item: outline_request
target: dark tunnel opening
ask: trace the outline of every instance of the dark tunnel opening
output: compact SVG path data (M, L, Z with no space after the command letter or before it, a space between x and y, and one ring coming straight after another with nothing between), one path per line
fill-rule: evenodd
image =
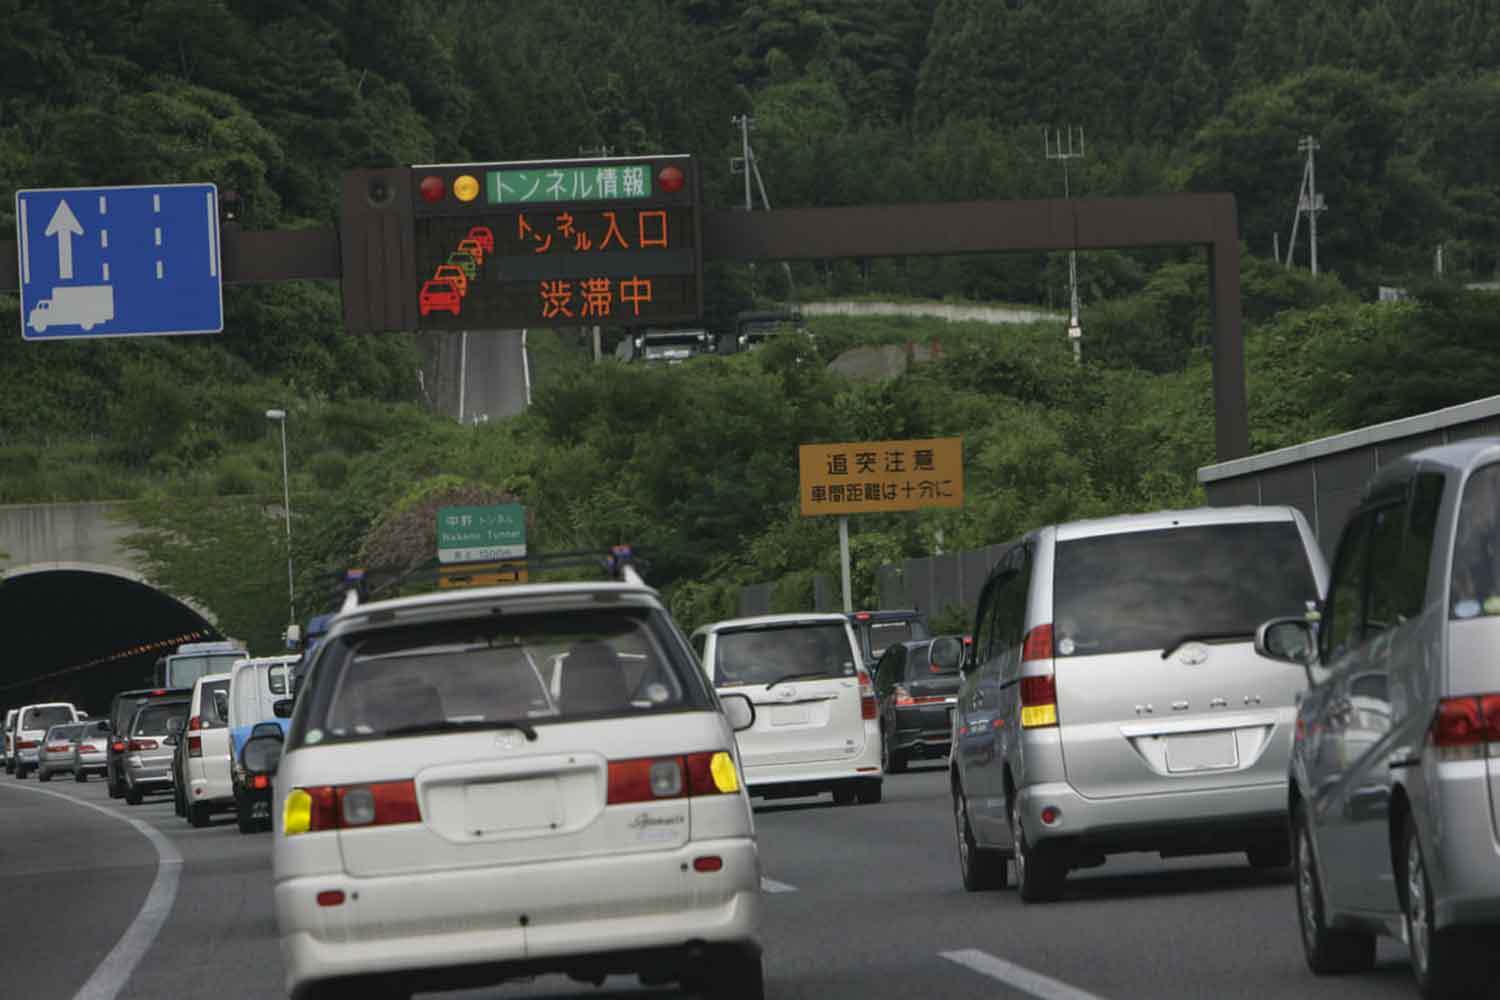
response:
M93 715L103 715L115 691L150 685L155 660L181 643L224 638L217 627L190 606L126 572L102 568L52 568L12 571L0 579L0 634L7 638L0 650L0 709L45 701L69 701Z

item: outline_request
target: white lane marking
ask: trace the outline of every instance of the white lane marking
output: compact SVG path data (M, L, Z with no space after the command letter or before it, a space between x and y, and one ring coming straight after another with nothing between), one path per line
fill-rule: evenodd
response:
M107 203L106 196L100 194L99 199L99 211L100 215L107 215Z
M1099 996L998 958L978 949L965 949L940 953L941 957L999 981L1008 987L1045 1000L1103 1000Z
M156 279L163 279L163 262L159 259L156 263Z
M762 876L761 881L761 888L764 893L788 893L798 891L796 887L791 885L768 878Z
M162 231L160 226L154 228L154 242L156 246L162 246Z
M153 213L160 213L160 197L159 193L153 193Z
M10 786L38 794L47 795L91 809L132 826L151 843L157 854L157 872L147 896L135 918L115 945L76 994L73 1000L114 1000L123 989L135 969L155 942L170 915L176 895L183 859L179 851L166 836L145 821L126 816L115 810L59 792L26 786Z
M108 248L108 234L107 229L100 229L100 244L101 248Z
M210 276L217 276L218 256L217 215L215 208L215 192L206 192L207 210L207 220L209 236L208 254Z
M19 243L23 285L30 282L28 242L27 207L27 201L19 198L19 232L20 238Z
M102 266L103 273L102 276L102 280L107 283L110 279L109 270L109 265L106 261Z

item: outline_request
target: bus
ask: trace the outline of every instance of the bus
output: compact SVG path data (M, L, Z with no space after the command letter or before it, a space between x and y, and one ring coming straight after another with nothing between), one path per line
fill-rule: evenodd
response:
M233 664L249 655L244 646L235 640L189 643L180 645L175 653L160 658L156 661L153 682L156 687L172 689L191 688L197 678L209 674L230 672Z

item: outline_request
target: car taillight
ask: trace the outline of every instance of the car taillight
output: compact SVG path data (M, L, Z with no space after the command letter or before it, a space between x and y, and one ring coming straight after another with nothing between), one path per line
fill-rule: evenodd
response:
M1023 645L1022 658L1023 662L1036 660L1049 659L1053 658L1053 626L1049 623L1037 625L1026 634Z
M198 731L202 728L200 716L193 716L188 720L187 729L190 732Z
M1500 756L1500 693L1481 696L1468 696L1445 699L1440 702L1429 732L1429 741L1443 760L1466 760L1483 758L1487 751L1494 756Z
M153 739L131 739L128 744L128 750L132 752L137 752L158 749L159 745L157 740Z
M1024 728L1032 728L1056 726L1058 721L1055 680L1052 675L1022 677L1020 683L1021 705L1021 723Z
M38 747L38 741L24 739L17 742L16 747L19 750L34 749Z
M125 752L127 748L127 743L120 741L116 741L111 744L111 748L114 752L119 753Z
M188 736L187 743L188 756L195 758L202 758L202 737L197 735Z
M607 805L613 805L706 795L725 794L739 791L739 782L733 759L727 751L709 751L678 757L633 759L609 762Z
M263 790L269 788L269 779L267 775L261 774L256 774L252 780L252 787L257 790Z
M420 822L421 816L413 780L364 785L294 788L284 802L283 831L286 836L312 832ZM256 787L267 787L258 783Z
M867 671L861 669L858 674L861 703L862 718L866 720L873 720L878 718L878 706L875 696L873 684Z
M896 685L893 690L894 702L896 706L901 707L911 706L916 703L907 689L901 685Z

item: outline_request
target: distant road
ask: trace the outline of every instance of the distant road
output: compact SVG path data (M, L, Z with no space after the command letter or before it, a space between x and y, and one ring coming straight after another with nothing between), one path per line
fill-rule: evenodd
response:
M481 423L517 415L524 410L528 402L529 363L524 346L526 332L519 330L430 333L422 335L424 361L421 378L423 391L432 408L464 423Z
M1039 309L1008 306L973 306L934 302L930 303L903 303L872 301L836 301L801 304L800 308L805 316L833 315L856 316L922 316L954 321L982 322L994 324L1013 324L1052 320L1061 321L1065 319L1065 314Z

